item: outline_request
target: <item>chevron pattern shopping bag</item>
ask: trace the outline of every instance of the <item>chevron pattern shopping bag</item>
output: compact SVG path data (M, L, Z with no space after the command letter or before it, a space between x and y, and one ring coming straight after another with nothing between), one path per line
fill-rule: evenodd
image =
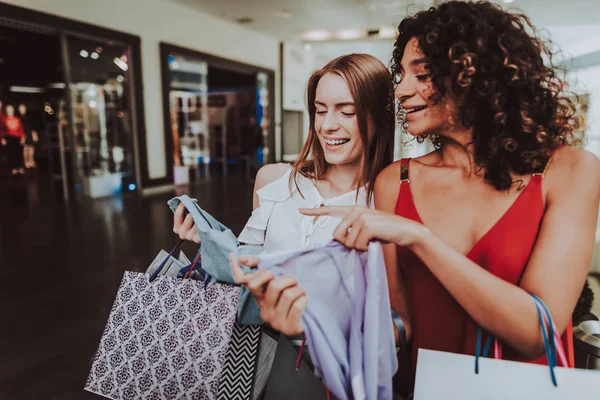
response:
M237 399L242 400L251 398L254 375L261 331L259 325L239 325L236 323L234 327L225 365L222 372L218 396L219 399Z

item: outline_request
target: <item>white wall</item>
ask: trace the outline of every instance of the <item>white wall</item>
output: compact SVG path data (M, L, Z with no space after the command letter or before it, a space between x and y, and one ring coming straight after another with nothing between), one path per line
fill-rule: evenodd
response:
M143 78L148 164L150 178L160 178L166 176L164 137L159 50L159 42L164 41L169 43L241 62L274 70L276 74L275 124L276 128L276 148L279 152L280 125L279 72L279 43L275 39L166 0L2 0L7 3L136 35L141 37L142 69Z

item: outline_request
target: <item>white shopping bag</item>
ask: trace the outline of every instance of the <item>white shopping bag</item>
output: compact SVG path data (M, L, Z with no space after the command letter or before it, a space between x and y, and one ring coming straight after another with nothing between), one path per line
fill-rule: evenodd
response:
M555 372L558 386L554 386L551 381L548 366L487 358L481 358L479 362L479 374L474 373L475 356L471 356L423 349L419 349L414 396L414 400L446 400L450 399L473 400L517 400L521 399L526 400L541 399L546 400L561 399L600 399L600 371L555 367Z

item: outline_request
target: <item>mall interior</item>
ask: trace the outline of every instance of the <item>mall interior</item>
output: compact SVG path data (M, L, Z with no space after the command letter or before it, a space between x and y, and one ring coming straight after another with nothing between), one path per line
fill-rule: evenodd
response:
M173 215L166 201L186 193L237 235L252 212L253 185L258 168L271 163L294 163L308 134L309 119L306 107L306 82L311 73L339 55L367 52L389 66L398 22L407 14L439 4L440 0L291 1L187 0L1 0L0 5L0 97L2 118L17 121L23 129L23 165L13 168L6 150L0 147L0 399L82 399L84 386L124 271L145 271L161 249L169 250L179 239L173 232ZM585 148L600 157L600 0L493 0L505 8L523 10L557 52L555 62L565 68L570 87L578 96L578 109L585 122L586 135ZM393 159L419 156L434 149L430 143L413 141L397 126ZM588 281L597 298L591 312L600 317L600 229ZM184 253L195 254L198 246L188 241L181 246Z

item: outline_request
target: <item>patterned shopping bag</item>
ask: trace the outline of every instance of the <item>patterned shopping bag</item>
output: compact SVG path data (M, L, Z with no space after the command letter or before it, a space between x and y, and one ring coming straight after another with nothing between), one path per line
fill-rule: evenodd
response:
M91 369L85 390L113 399L216 399L236 317L239 288L231 285L213 284L205 288L202 282L161 276L150 282L149 275L135 272L125 272Z

